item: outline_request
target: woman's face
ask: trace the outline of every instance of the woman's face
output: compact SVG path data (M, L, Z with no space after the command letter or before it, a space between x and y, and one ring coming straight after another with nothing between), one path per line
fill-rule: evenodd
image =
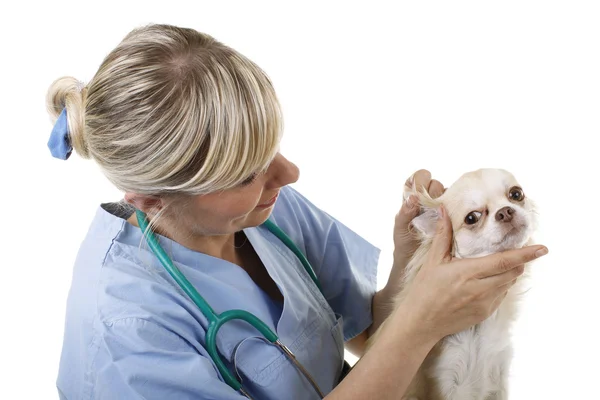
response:
M249 177L243 184L236 188L229 189L221 192L195 196L188 198L182 212L178 217L177 225L184 225L185 229L193 234L206 235L230 234L245 228L260 225L269 218L281 187L296 182L299 176L299 169L279 153L275 157L265 173Z

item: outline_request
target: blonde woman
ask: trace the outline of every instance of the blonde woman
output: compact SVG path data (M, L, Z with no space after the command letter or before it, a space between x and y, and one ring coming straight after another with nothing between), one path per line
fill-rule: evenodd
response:
M57 386L61 399L316 399L398 399L428 352L440 338L481 321L491 313L521 270L516 267L533 258L538 246L473 260L452 261L452 268L440 268L447 263L452 234L448 217L443 216L429 266L405 303L393 310L387 307L397 290L402 272L415 244L407 229L420 208L409 198L396 217L394 264L386 288L376 291L376 272L379 250L288 186L298 179L299 169L278 152L282 131L282 116L272 84L264 72L244 56L206 34L176 26L152 25L133 30L104 60L94 77L85 86L72 77L59 78L48 90L48 108L55 122L48 144L53 156L66 161L74 149L81 157L94 159L108 179L124 193L122 201L101 204L78 253L68 300L64 338ZM220 327L211 353L209 326L212 318L167 266L170 262L217 315L232 309L249 312L268 328L285 347L275 347L254 324L233 319ZM411 179L436 197L443 192L443 186L422 169ZM448 284L475 271L495 277L464 285ZM345 347L362 358L349 372L343 361ZM364 355L365 342L387 317L376 344ZM152 236L159 247L152 247Z

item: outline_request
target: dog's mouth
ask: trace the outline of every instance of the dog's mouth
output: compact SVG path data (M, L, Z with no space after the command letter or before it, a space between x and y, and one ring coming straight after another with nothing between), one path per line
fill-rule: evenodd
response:
M497 246L501 245L506 242L509 238L512 238L521 234L525 231L526 225L527 224L522 224L518 226L512 226L509 231L505 233L503 237L497 242L493 243L493 245Z

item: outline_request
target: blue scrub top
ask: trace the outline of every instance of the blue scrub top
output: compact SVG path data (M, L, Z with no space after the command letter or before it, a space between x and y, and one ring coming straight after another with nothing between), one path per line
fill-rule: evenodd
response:
M121 214L105 204L99 208L76 259L67 305L64 338L57 383L60 399L245 399L223 381L205 347L206 318L175 282L147 246L140 230L122 219L130 211L122 204ZM291 187L283 187L270 217L297 245L308 258L322 285L324 297L314 284L298 259L280 240L263 227L247 228L244 232L284 297L284 304L278 304L264 293L243 269L229 262L190 250L167 238L157 235L163 247L175 264L217 313L231 309L242 309L253 313L273 329L313 376L324 393L329 393L338 383L343 364L344 342L363 332L372 323L371 304L376 288L377 263L380 251L348 228L318 208ZM248 393L256 399L314 399L319 398L304 377L278 349L256 338L260 334L244 321L232 321L224 325L217 338L218 351L230 362L235 352L235 364Z

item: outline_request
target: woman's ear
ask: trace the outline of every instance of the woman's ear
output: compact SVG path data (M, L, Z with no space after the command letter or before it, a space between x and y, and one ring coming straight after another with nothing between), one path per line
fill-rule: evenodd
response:
M137 209L147 214L155 214L162 210L164 206L163 198L155 195L151 195L132 193L126 192L124 198L124 200L129 204L133 206Z
M431 239L434 237L439 216L438 209L430 207L424 207L423 212L412 220L412 225L424 238Z

